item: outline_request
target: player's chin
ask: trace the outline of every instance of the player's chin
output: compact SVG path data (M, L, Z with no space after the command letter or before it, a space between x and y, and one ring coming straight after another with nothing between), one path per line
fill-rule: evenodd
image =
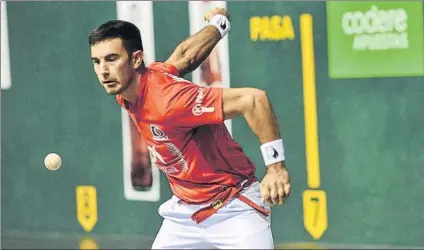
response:
M123 89L124 88L115 88L105 87L106 92L110 95L117 95L122 93Z

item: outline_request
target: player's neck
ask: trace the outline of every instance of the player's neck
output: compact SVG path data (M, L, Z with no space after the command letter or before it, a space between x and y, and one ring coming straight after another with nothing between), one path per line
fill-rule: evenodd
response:
M137 99L137 96L139 91L140 85L139 83L141 78L142 78L146 71L146 68L142 68L136 72L132 81L128 87L128 88L123 91L122 95L125 99L126 100L131 103L135 103Z

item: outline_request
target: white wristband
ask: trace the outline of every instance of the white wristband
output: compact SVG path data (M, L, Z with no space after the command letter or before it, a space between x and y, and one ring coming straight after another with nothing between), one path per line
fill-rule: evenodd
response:
M221 35L221 38L223 38L229 31L231 27L230 21L229 21L227 17L221 14L215 14L211 19L209 23L209 25L211 25L217 28Z
M260 147L264 161L266 166L268 166L275 163L280 162L285 160L284 149L283 142L282 138L277 140L272 141L262 144Z

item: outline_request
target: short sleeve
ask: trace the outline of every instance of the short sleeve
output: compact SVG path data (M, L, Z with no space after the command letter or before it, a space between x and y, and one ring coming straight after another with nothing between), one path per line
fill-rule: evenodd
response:
M164 114L168 122L175 125L175 126L194 127L207 124L218 124L223 122L223 89L219 88L205 87L197 85L185 80L183 81L176 81L169 84L164 88L162 93L165 103L165 110Z

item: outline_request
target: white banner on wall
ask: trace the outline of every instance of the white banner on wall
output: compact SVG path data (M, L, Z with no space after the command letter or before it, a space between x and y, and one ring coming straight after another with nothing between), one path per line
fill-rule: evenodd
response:
M7 89L11 87L11 76L10 67L9 46L8 33L7 8L6 1L1 1L1 88L2 90Z
M124 192L125 198L129 200L153 201L159 201L160 197L160 174L159 170L152 161L148 161L149 155L144 142L129 117L126 110L122 109L121 112L122 116L123 144L123 150ZM145 55L145 62L146 66L155 61L153 14L153 7L151 1L117 1L117 15L118 19L130 22L136 25L140 29ZM145 176L140 176L140 182L145 183L149 183L152 185L147 185L140 190L136 190L132 184L131 170L137 169L140 174Z
M217 86L230 87L229 59L228 44L228 34L217 45L206 60L192 73L192 82L205 86ZM206 23L203 16L209 11L216 7L226 8L226 1L189 1L188 4L189 9L190 33L192 35L204 28ZM232 133L231 124L231 120L226 120L225 123L230 134Z

